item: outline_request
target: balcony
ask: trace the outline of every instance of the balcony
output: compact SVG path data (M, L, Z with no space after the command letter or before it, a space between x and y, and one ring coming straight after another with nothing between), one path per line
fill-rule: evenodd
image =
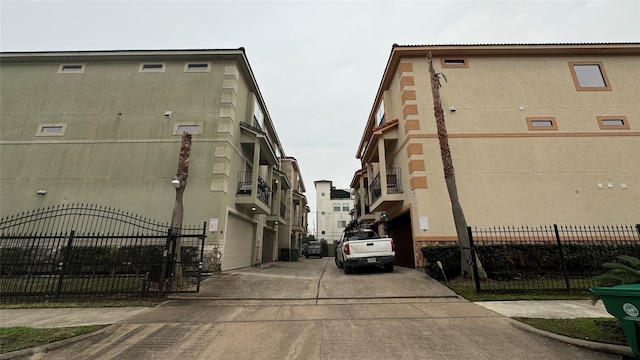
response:
M271 214L270 202L271 194L271 189L263 179L259 175L255 184L253 181L253 172L243 171L238 172L238 178L235 204L242 208L248 209L257 214Z
M395 206L403 202L401 176L401 172L399 168L387 168L382 173L383 179L380 173L376 175L369 186L369 191L371 195L372 204L371 205L371 211L375 212L386 211Z
M275 206L275 202L274 201L274 206L272 208L271 214L267 216L267 221L270 222L274 222L277 224L283 225L287 225L288 223L286 215L287 211L287 208L285 203L284 202L280 202L278 207Z

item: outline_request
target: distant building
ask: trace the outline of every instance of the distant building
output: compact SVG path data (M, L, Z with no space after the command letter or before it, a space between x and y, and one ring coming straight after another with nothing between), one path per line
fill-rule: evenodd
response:
M436 73L443 73L440 90L460 199L468 225L482 227L509 225L572 224L638 224L640 217L640 44L471 45L447 46L393 46L356 154L362 165L355 173L351 185L356 194L356 215L362 221L373 221L387 212L389 233L395 239L397 265L413 267L421 265L420 248L426 244L456 243L457 239L448 192L445 184L426 55L431 52Z
M324 180L319 180L314 182L316 190L317 224L316 230L317 232L316 237L320 240L324 239L330 242L339 239L346 226L351 220L350 212L354 205L354 200L352 195L350 189L337 189L332 185L332 181Z
M306 202L302 178L294 159L286 156L244 51L240 48L224 50L193 50L2 53L0 65L0 158L0 215L5 216L41 207L73 203L91 203L119 209L160 221L170 222L175 195L171 180L176 173L182 133L187 132L193 135L187 186L184 195L184 225L206 224L205 270L227 270L277 260L279 239L293 240L306 231Z

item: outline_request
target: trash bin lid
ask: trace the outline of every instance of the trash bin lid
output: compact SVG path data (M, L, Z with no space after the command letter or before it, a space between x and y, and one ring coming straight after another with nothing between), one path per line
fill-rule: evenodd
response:
M615 296L636 297L640 297L640 284L631 284L629 285L620 285L609 287L595 287L590 289L592 293L601 296Z

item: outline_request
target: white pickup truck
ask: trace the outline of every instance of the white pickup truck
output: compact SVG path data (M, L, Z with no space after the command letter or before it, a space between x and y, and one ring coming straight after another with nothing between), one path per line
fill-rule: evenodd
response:
M354 229L345 231L336 245L336 250L335 263L338 268L344 268L344 274L350 274L355 267L376 266L383 266L385 271L389 272L393 271L395 259L395 244L391 238L381 238L373 229Z

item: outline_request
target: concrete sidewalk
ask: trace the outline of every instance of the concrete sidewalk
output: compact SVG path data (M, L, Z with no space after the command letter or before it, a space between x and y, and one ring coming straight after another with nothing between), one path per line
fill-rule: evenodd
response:
M0 309L0 327L12 327L21 326L37 328L52 328L94 325L106 325L119 323L128 318L144 313L150 309L145 307L118 307L114 308L63 308L41 309ZM507 317L554 318L611 318L600 301L594 307L590 300L549 300L547 301L498 301L476 302L476 304Z

